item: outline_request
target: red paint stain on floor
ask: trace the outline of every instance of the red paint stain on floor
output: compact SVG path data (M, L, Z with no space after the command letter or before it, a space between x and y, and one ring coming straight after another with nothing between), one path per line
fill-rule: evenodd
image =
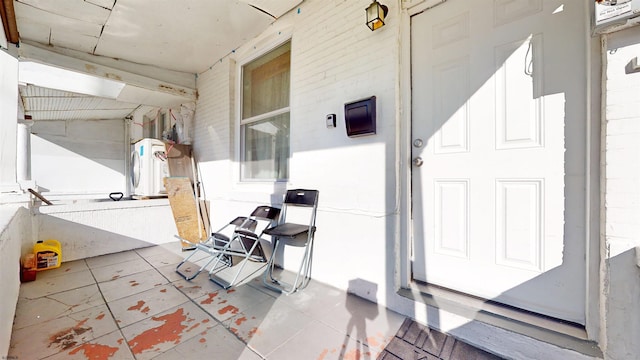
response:
M103 313L100 314L94 319L98 320L102 320L105 316L105 314Z
M209 293L207 299L201 301L200 304L211 304L216 297L218 296L218 292L213 292L215 293Z
M217 303L220 304L218 305L223 304L227 303L228 300L223 300Z
M227 294L230 294L236 291L236 289L229 289L228 291L227 289Z
M181 323L187 319L183 308L179 308L175 312L165 315L156 317L152 317L152 320L162 322L163 324L145 331L135 337L128 342L129 345L133 354L139 354L146 350L153 349L156 345L167 342L173 342L177 345L180 341L182 332L187 326Z
M144 301L140 300L139 300L136 305L132 306L127 309L128 311L141 310L145 303Z
M149 313L150 309L148 306L141 310L142 313L147 314Z
M257 334L257 335L261 335L259 334L261 333L257 327L255 327L251 329L248 334L249 338L250 338Z
M247 318L246 317L242 317L235 320L236 325L240 326L243 322L247 321Z
M372 337L368 337L366 340L368 345L371 347L372 346L379 346L380 344L377 340L376 338Z
M196 328L200 326L200 323L197 323L193 325L193 326L186 330L186 332L189 332Z
M204 338L202 338L198 341L201 343L205 343L206 341L206 339Z
M327 355L328 355L329 351L328 349L324 349L318 357L317 360L324 360Z
M62 330L54 334L49 337L49 347L54 346L59 346L61 349L66 350L73 347L77 345L79 341L82 341L82 338L78 339L81 335L88 331L93 329L90 327L85 327L84 325L88 320L88 318L78 322L75 326Z
M345 354L343 358L345 360L357 360L361 359L361 352L359 349L355 349L345 353Z
M112 277L111 280L115 280L119 278L121 276L118 275L116 275Z
M86 343L69 352L69 355L74 355L82 350L87 360L107 360L113 356L118 350L118 348L108 346L99 344L90 344Z
M235 315L236 314L239 312L239 309L234 306L230 305L227 306L219 310L218 313L222 315L228 312L230 312Z
M131 280L130 282L129 280L130 286L134 287L135 286L141 285L135 280Z
M165 288L163 289L161 289L160 292L162 293L166 293L167 291L167 289Z

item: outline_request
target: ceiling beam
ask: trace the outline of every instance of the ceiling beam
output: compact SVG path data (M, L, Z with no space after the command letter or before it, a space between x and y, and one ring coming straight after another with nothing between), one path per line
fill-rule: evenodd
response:
M5 34L8 42L15 44L19 43L19 37L15 14L13 3L13 0L3 0L0 4L0 15L4 29Z
M96 76L125 83L125 87L116 100L156 106L172 105L196 101L197 97L197 90L182 86L140 75L99 64L75 58L53 52L34 46L22 43L18 50L18 56L21 61L30 60L89 75Z

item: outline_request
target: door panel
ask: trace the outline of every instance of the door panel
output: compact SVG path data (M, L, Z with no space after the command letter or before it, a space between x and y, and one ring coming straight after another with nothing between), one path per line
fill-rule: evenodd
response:
M582 171L585 157L585 35L584 2L566 3L550 0L449 0L442 4L412 17L412 138L423 140L424 146L413 146L412 156L423 158L423 166L412 168L413 234L413 275L415 279L547 315L584 324L585 268L585 239L583 213L585 175ZM568 172L573 172L570 190L564 183ZM566 126L578 130L569 138L564 135Z

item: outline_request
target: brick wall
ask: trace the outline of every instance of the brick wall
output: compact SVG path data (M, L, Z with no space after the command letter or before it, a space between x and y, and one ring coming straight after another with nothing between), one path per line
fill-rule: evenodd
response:
M606 79L604 83L605 151L603 168L604 182L602 190L604 195L604 226L602 231L604 239L603 274L603 319L606 336L603 340L607 358L613 359L636 358L640 352L640 344L637 340L640 335L640 268L637 263L636 252L640 242L640 72L630 71L630 61L640 55L640 27L630 29L606 36Z
M278 204L286 188L311 188L320 190L320 206L313 275L317 279L345 289L350 280L359 279L378 284L377 293L363 287L349 290L384 303L386 295L386 276L394 271L386 268L395 256L392 250L395 239L398 210L396 178L398 164L396 151L399 27L400 18L396 5L391 2L387 25L373 33L365 25L365 10L370 0L336 1L308 0L277 20L269 29L199 75L197 82L199 96L196 112L194 148L201 172L206 198L212 202L212 223L214 228L221 225L233 216L251 211L258 204ZM290 38L292 42L291 79L290 180L286 183L245 184L240 182L236 156L237 88L238 69L244 63ZM374 95L377 97L377 135L357 138L347 138L344 121L344 104ZM337 128L326 128L325 115L337 114Z

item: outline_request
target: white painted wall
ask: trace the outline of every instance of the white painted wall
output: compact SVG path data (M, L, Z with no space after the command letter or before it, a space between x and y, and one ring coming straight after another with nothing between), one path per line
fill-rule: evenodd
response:
M0 192L9 192L19 190L16 180L16 158L18 102L18 60L0 48Z
M7 48L8 44L5 32L4 33L4 28L3 23L1 18L0 21L0 48Z
M409 79L406 46L401 42L408 39L409 15L399 9L400 2L385 1L390 8L386 26L373 33L364 26L364 11L370 0L328 2L320 0L307 0L296 9L278 19L269 29L199 75L197 81L199 97L196 110L194 149L204 187L204 195L211 203L213 228L219 227L237 215L246 214L259 204L280 204L283 192L289 188L311 188L321 190L313 268L313 278L378 302L394 310L452 334L473 344L517 359L589 359L593 357L475 320L473 315L462 316L397 295L399 261L406 261L399 253L401 241L410 241L402 231L401 223L410 219L400 219L400 210L411 206L402 203L402 191L408 191L409 182L402 172L408 173L404 148L410 146L405 125L409 125L408 105L404 104L409 84L401 83L400 78ZM243 184L239 182L237 145L238 85L239 66L292 36L291 111L291 177L288 183ZM376 94L378 101L378 131L377 135L351 139L345 135L343 103ZM338 127L330 130L324 125L325 114L337 113ZM285 267L293 267L291 253L284 258Z
M259 204L279 204L286 188L307 188L320 190L313 272L315 279L346 289L352 279L350 291L384 304L394 289L388 277L393 275L394 242L397 230L398 202L396 142L398 69L398 10L393 2L387 2L391 9L387 26L373 33L365 25L365 8L371 2L363 0L338 2L308 1L279 19L268 31L235 51L233 55L218 62L198 77L199 100L196 111L194 150L198 160L207 199L212 200L212 222L215 228L230 220L231 215L246 214ZM238 136L236 128L238 76L239 66L246 61L287 40L292 35L291 109L291 138L290 181L285 184L243 184L238 181L238 166L235 146ZM347 138L344 121L344 103L371 96L377 96L377 135L357 138ZM337 113L337 128L326 128L325 115ZM285 256L285 267L297 267L293 257Z
M0 306L0 358L7 358L16 306L19 294L20 282L20 261L24 239L31 239L31 220L27 209L19 205L0 205L0 287L2 295L2 306Z
M603 316L605 335L603 341L608 359L634 359L640 356L640 277L640 264L637 256L640 250L640 72L629 71L631 60L640 56L640 26L605 36L604 58L606 78L603 103L606 120L604 126L605 136L603 140L605 153L603 165L604 183L601 190L604 197L604 218L605 224L602 234L604 242L604 248L602 268L603 280L602 288Z
M128 152L125 146L125 122L122 118L113 120L77 120L55 121L38 121L33 124L31 137L32 177L41 189L41 193L45 196L64 194L94 194L98 197L107 198L110 192L126 192L125 161Z

